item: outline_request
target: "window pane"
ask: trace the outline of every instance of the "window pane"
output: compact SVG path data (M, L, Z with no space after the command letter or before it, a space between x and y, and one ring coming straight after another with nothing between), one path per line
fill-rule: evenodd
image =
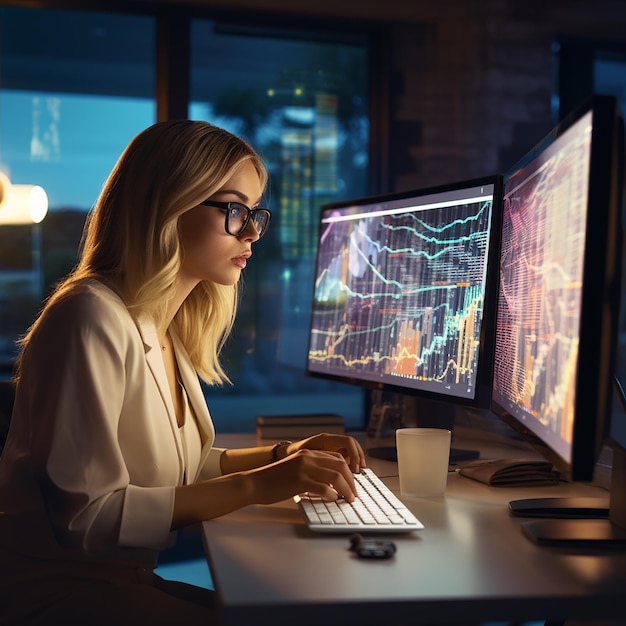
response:
M611 54L609 58L605 58L604 55L600 55L594 61L593 71L594 77L594 85L593 89L594 93L615 95L617 98L622 116L626 115L626 51L621 54Z
M85 215L95 201L107 175L131 137L155 121L154 86L154 20L150 18L99 13L0 7L0 169L16 184L36 184L45 188L49 201L49 212L41 224L33 226L0 225L0 366L4 376L10 372L16 338L26 330L50 288L75 265Z
M234 386L206 391L217 430L252 430L256 415L279 414L340 413L350 427L364 427L363 390L304 376L319 206L340 198L366 196L368 163L367 80L366 46L242 35L218 29L213 21L194 21L192 28L192 97L190 118L207 120L248 139L262 155L271 174L266 203L274 215L268 232L256 247L244 276L244 293L234 336L225 349L226 367Z

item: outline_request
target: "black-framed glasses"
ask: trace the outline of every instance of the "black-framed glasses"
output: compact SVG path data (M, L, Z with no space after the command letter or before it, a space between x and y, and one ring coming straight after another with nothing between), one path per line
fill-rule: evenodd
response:
M225 228L227 233L233 236L238 236L243 233L251 220L255 227L259 238L263 236L267 230L271 218L271 214L269 210L264 208L257 208L251 209L242 203L236 202L221 202L210 200L205 200L199 204L217 208L225 212Z

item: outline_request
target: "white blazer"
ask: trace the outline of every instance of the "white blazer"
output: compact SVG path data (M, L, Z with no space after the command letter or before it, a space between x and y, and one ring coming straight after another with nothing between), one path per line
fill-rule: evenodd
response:
M220 475L220 449L213 448L214 428L198 378L178 337L172 337L181 377L198 424L202 445L199 467L185 468L182 444L156 331L153 323L136 324L118 295L102 284L92 280L45 315L25 354L9 435L0 462L0 543L19 552L45 558L108 561L153 566L157 552L169 543L175 486L181 485L186 472L188 483Z

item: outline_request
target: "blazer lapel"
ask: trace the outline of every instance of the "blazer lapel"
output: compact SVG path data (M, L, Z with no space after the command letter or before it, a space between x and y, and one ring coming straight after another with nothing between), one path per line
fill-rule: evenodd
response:
M201 455L198 470L199 474L207 459L215 441L215 432L204 394L202 390L197 372L193 366L185 349L175 332L170 332L176 355L180 376L188 397L189 402L193 411L200 434L202 444ZM196 482L198 474L189 477L191 482Z
M142 321L137 323L138 327L145 349L146 362L154 378L167 411L171 426L178 449L179 454L182 463L182 457L181 442L173 402L161 353L161 348L156 329L152 321Z
M175 332L170 332L177 360L180 375L200 430L203 447L208 443L210 448L213 443L215 435L214 427L209 413L205 397L200 384L198 376L180 340Z
M180 376L195 416L201 437L202 445L200 468L206 459L214 443L215 433L206 402L197 374L178 336L170 328L170 334L173 344ZM138 322L138 328L144 344L147 364L154 378L168 413L173 434L175 440L181 465L181 477L184 472L184 457L180 432L177 424L175 412L161 353L161 349L156 329L153 322L149 321ZM196 477L189 477L191 482Z

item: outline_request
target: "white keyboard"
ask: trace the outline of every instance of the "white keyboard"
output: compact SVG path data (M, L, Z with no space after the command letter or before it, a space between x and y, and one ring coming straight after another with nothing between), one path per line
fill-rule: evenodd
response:
M364 468L361 473L354 475L358 496L352 504L343 499L326 502L315 496L303 494L294 498L303 513L307 525L310 530L321 533L372 532L405 532L423 529L423 525L370 468Z

